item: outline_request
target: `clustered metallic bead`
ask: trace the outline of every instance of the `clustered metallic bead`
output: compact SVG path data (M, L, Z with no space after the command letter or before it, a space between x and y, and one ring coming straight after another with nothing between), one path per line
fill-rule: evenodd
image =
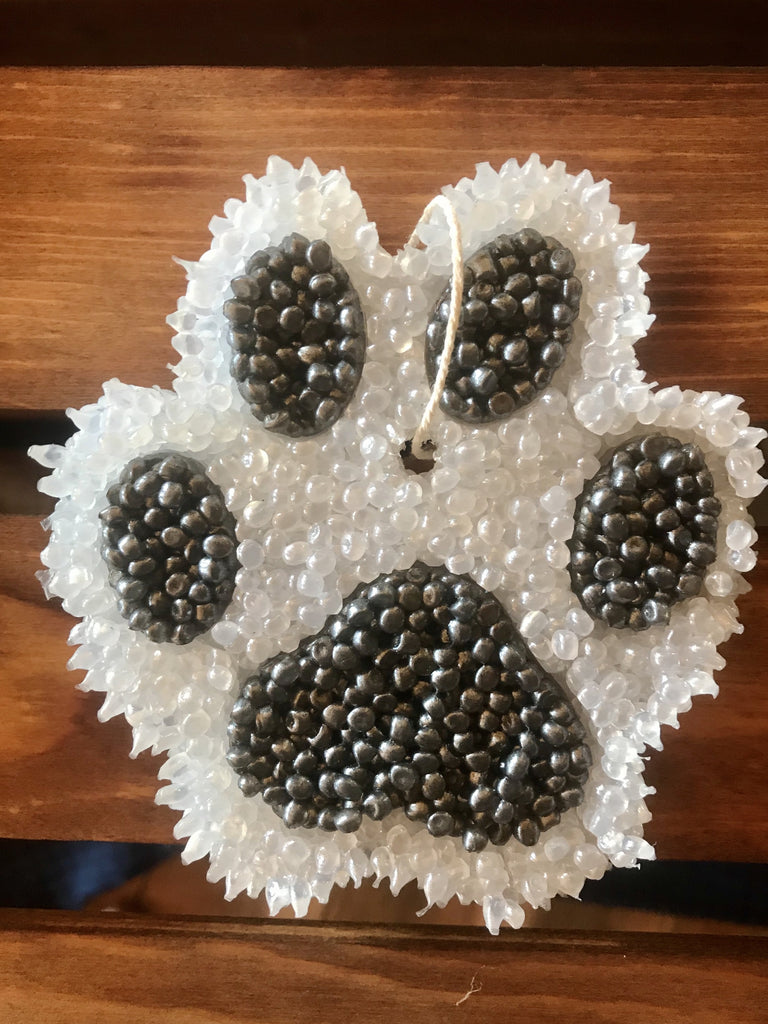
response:
M699 594L705 572L716 557L716 538L721 504L714 494L714 482L698 446L657 434L632 439L616 448L604 459L600 472L587 484L577 504L575 532L571 544L570 570L573 590L589 614L615 627L642 630L656 624L669 622L671 605Z
M469 578L417 562L408 570L391 572L358 587L319 633L302 641L295 651L269 659L245 682L230 715L228 760L246 797L260 794L288 826L354 832L366 815L378 822L400 806L410 820L422 821L433 836L461 836L468 852L481 851L488 842L503 845L513 837L528 847L559 821L562 812L581 803L591 761L584 729L560 686L536 662L497 599Z
M152 642L186 644L212 627L221 618L233 595L237 569L235 520L226 507L222 493L198 462L182 454L161 454L132 460L122 471L118 482L107 491L109 506L100 513L103 541L102 554L110 570L110 582L118 594L118 608L133 630L143 632Z
M445 389L441 397L441 408L452 417L472 423L499 420L528 404L550 384L557 368L562 364L573 335L572 322L578 317L582 287L574 274L575 262L572 253L554 238L544 237L531 227L511 235L501 235L475 253L465 264L463 304ZM439 298L427 327L426 366L430 384L434 384L444 344L452 291L449 285Z
M278 246L256 252L246 263L245 273L231 282L234 298L224 304L223 311L231 325L232 362L231 371L254 416L270 431L296 438L318 434L333 425L349 403L359 383L365 358L365 322L359 299L347 273L324 240L311 241L294 232Z

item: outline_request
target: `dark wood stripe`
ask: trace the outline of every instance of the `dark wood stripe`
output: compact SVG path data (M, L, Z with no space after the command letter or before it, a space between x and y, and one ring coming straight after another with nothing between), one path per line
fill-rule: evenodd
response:
M301 1024L336 1020L388 1024L396 1013L417 1024L445 1017L463 1021L490 1019L502 1023L523 1020L557 1024L586 1012L595 1024L637 1020L649 1024L696 1020L697 1024L756 1024L765 1020L765 967L768 938L757 936L688 935L538 931L513 933L506 929L495 939L474 928L404 927L157 917L151 919L110 914L75 915L48 911L4 911L0 916L0 988L12 1020L49 1019L64 1024L110 1019L115 1024L155 1024L159 1017L168 1024L205 1020Z
M4 24L0 60L19 65L138 65L143 64L317 66L350 65L630 65L740 65L765 63L766 53L759 0L733 0L724 17L722 8L682 0L675 4L650 0L641 5L618 5L611 0L595 0L587 10L576 3L558 4L545 12L535 5L507 8L484 0L471 4L446 0L438 5L401 0L354 2L350 0L295 0L287 5L231 0L224 4L207 0L187 0L182 4L161 0L4 0L1 6Z

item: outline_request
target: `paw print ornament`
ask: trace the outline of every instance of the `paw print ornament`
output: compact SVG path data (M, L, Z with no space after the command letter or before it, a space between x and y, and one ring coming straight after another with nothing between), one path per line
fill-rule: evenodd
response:
M712 672L725 664L716 646L739 629L735 601L753 564L756 535L745 505L762 490L758 431L734 396L657 388L645 380L632 348L652 324L633 226L621 224L607 185L532 156L523 166L511 159L497 172L486 163L430 204L411 241L392 258L344 173L270 158L264 178L245 177L246 199L229 199L211 225L213 244L197 263L185 263L189 286L169 320L178 354L173 392L107 382L97 403L69 413L78 429L64 447L35 447L30 454L51 471L39 488L57 499L40 577L74 617L72 668L87 670L82 688L106 693L100 719L123 713L134 730L133 750L167 754L156 799L182 813L174 834L187 839L183 860L210 858L209 880L226 879L226 895L265 893L271 912L327 901L334 886L386 880L394 893L414 878L430 905L480 903L489 931L524 922L523 904L545 908L556 894L578 895L585 879L650 858L642 756L698 694L717 694Z

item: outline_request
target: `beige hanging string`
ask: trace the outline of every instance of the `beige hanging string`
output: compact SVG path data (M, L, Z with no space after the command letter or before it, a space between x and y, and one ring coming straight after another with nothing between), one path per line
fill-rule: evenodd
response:
M411 442L411 452L418 459L422 457L422 453L426 450L428 458L433 446L429 434L432 419L437 408L444 389L453 352L460 317L464 283L463 270L461 229L454 207L444 195L438 195L426 207L418 224L409 240L409 245L416 245L419 240L418 233L420 225L427 219L432 211L439 207L443 212L449 227L452 259L451 298L442 354L430 397L418 427Z

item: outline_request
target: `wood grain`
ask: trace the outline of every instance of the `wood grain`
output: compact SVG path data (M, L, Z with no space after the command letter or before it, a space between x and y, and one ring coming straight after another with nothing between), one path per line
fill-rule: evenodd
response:
M413 1024L431 1023L439 1016L458 1021L492 1020L500 1024L523 1020L552 1024L584 1016L593 1024L639 1021L645 1024L762 1024L765 1020L767 938L754 937L532 932L488 937L475 929L350 926L248 921L141 918L5 911L0 914L0 987L7 1024L26 1024L31 1019L48 1019L64 1024L98 1021L104 1024L154 1024L160 1016L169 1024L236 1021L276 1024L321 1024L334 1020L383 1024L404 1013Z
M42 534L32 517L0 516L0 537L7 551L16 551L14 562L0 556L0 828L9 837L170 842L176 814L153 804L160 761L144 753L135 762L126 757L131 746L130 729L122 719L100 725L95 716L103 697L74 689L83 673L66 673L66 636L74 621L53 604L47 604L34 576ZM664 728L665 752L652 755L646 776L658 793L648 800L654 818L645 830L660 859L768 862L768 789L760 783L768 772L768 756L765 739L768 722L768 691L760 682L768 657L768 633L762 628L768 614L768 557L764 554L752 575L754 590L739 601L747 637L734 637L723 649L729 665L719 676L721 694L717 701L699 697L683 719L680 733Z
M588 166L597 178L609 177L625 219L638 222L637 239L653 246L643 265L652 276L649 292L658 321L639 350L650 380L742 393L753 418L768 419L768 347L764 342L768 295L768 207L768 77L763 70L619 69L367 69L307 70L186 68L83 71L4 69L0 76L5 101L0 119L0 158L9 172L0 179L0 408L42 409L84 404L97 398L103 380L116 375L132 383L169 385L170 332L163 320L186 285L170 255L196 259L208 246L207 222L229 195L242 195L241 174L261 172L270 151L296 161L311 153L323 169L344 165L390 250L402 245L427 202L442 186L472 172L475 161L500 162L538 150L544 160L564 159L573 172Z

